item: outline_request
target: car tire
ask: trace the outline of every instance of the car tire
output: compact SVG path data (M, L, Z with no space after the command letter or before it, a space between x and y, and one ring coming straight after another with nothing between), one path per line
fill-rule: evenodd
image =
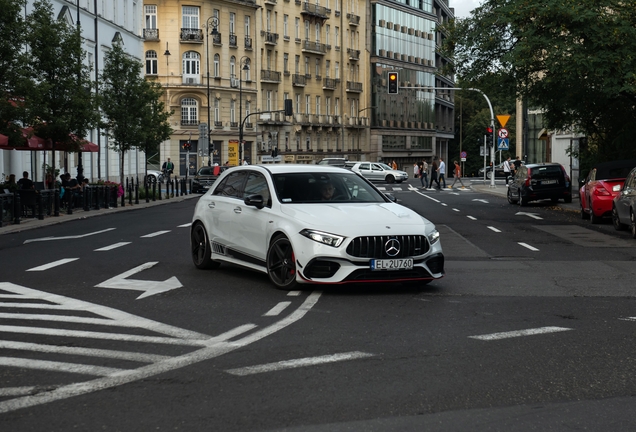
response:
M507 198L509 203L512 204L517 204L518 202L518 200L513 198L512 195L512 191L511 193L510 187L507 192Z
M384 180L388 183L391 184L395 183L395 177L391 175L387 175L386 179Z
M572 203L572 195L568 195L564 197L564 202L567 203Z
M590 217L592 225L593 224L601 224L603 220L603 218L599 216L596 216L596 215L593 210L590 213Z
M194 265L200 269L211 269L220 267L220 263L211 259L211 246L209 242L207 233L202 223L198 222L193 227L191 233L191 252Z
M580 212L582 221L583 220L588 220L590 219L590 215L584 210L582 206L581 207Z
M490 170L488 173L487 171L486 178L489 180L491 180L492 176L492 172Z
M616 231L621 231L625 229L625 225L620 222L620 218L619 217L618 212L615 206L613 206L612 211L612 222L614 227Z
M266 260L267 271L271 282L279 289L284 290L293 290L297 285L296 276L295 255L291 244L288 238L283 235L277 235L272 241L268 249Z
M632 238L636 239L636 216L633 210L633 208L630 212L630 230Z

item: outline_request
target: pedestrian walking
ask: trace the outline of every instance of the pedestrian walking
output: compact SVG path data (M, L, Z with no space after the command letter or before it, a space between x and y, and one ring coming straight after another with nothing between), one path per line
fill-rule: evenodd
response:
M461 178L461 169L460 165L458 161L454 161L454 180L452 184L449 188L453 188L455 185L458 180L464 189L466 188Z
M428 182L428 178L429 166L425 159L423 159L422 164L420 171L420 176L421 184L423 189L427 189L429 186Z
M397 170L398 167L396 162L397 161L393 160L391 166L393 170Z
M509 155L505 161L504 160L503 167L505 178L506 185L507 187L509 183L509 179L511 175L511 165L510 161L511 159Z
M414 172L414 178L419 178L420 176L420 170L419 166L416 161L413 166Z
M433 189L433 182L437 183L437 189L441 189L440 183L438 177L438 166L437 159L432 160L431 171L431 177L429 187L431 189Z
M446 167L445 163L441 157L439 159L438 180L438 186L441 182L443 185L444 190L446 187L445 176L446 178Z

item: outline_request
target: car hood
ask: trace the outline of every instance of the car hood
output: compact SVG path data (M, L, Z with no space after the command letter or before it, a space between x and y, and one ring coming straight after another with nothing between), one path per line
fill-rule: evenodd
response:
M308 227L324 229L325 225L330 225L340 232L357 232L364 231L366 227L372 227L377 232L379 226L385 226L395 229L394 234L401 234L407 232L412 233L414 227L422 227L427 231L433 228L433 224L414 211L395 203L374 204L366 204L334 203L332 204L294 204L281 206L282 213L304 224Z

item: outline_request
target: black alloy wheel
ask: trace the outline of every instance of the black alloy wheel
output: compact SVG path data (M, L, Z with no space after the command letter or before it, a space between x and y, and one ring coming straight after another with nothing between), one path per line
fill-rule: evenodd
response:
M285 290L291 290L295 288L297 284L296 279L296 269L294 252L291 244L288 238L283 235L279 235L273 239L268 249L266 261L267 269L270 280L278 289Z
M620 222L620 218L619 217L618 212L615 206L613 206L612 211L612 222L615 229L615 230L620 231L625 229L625 225Z
M508 188L507 195L508 202L511 204L517 204L518 202L518 200L513 198L511 188Z
M390 184L396 183L395 182L395 177L392 175L388 175L386 178L386 182Z
M194 265L200 269L210 269L219 267L220 263L211 259L211 248L205 228L199 221L193 227L191 233L191 252Z

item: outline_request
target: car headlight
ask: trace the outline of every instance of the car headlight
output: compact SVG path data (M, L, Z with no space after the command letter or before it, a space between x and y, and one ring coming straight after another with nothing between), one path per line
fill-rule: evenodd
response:
M334 247L338 247L342 244L345 239L345 237L320 231L305 229L300 232L300 234L310 239L319 243Z
M428 234L428 236L427 236L430 243L432 245L439 241L439 232L435 229L434 231Z

